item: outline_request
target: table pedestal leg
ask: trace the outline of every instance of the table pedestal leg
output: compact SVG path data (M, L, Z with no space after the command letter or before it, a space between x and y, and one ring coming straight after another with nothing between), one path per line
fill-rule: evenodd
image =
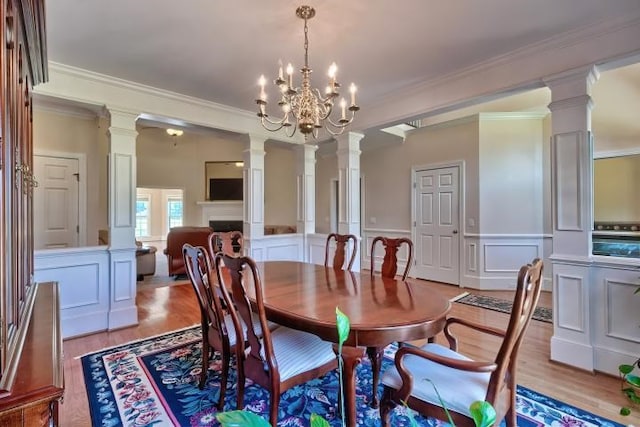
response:
M346 418L346 427L356 427L356 393L355 370L357 366L361 361L364 355L365 348L349 347L343 346L342 352L343 364L343 389L342 389L345 405L345 413L341 415Z

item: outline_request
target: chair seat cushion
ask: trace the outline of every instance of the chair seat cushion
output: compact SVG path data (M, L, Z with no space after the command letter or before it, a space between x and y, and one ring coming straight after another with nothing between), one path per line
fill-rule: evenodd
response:
M275 355L278 365L281 381L285 381L299 374L319 367L333 360L337 360L332 344L321 339L317 335L281 326L271 332L271 337Z
M224 322L226 326L229 339L229 344L232 348L236 344L237 340L235 329L233 321L231 314L226 314L224 317ZM262 330L259 318L255 315L252 321L253 321L253 328L258 336L262 336ZM268 322L268 326L271 331L279 327L279 325L272 322ZM246 334L247 330L244 321L241 320L243 331L243 335L246 341Z
M406 355L404 359L404 365L413 377L413 388L411 392L411 396L438 406L442 406L431 382L424 380L429 378L437 389L448 409L470 417L469 407L473 402L485 400L487 390L490 377L490 373L478 373L459 370L444 366L414 355ZM458 360L472 360L456 352L438 344L429 343L420 348L424 351ZM394 366L383 373L381 382L386 386L396 389L401 387L402 381L397 370Z

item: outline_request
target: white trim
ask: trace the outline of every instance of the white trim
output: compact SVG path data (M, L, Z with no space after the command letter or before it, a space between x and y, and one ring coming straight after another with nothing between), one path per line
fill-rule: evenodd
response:
M524 239L553 238L553 234L488 234L468 233L464 233L465 238L493 239Z
M593 156L594 160L599 159L625 156L636 155L640 154L640 147L630 147L625 149L613 150L607 150L595 152L594 150Z
M88 176L87 169L86 154L82 153L76 153L48 150L34 149L33 156L73 159L78 160L78 172L80 175L78 185L78 225L79 229L78 238L78 246L82 247L87 245L87 182Z
M362 234L377 233L403 234L411 235L412 232L411 229L393 229L373 228L366 228L362 230Z

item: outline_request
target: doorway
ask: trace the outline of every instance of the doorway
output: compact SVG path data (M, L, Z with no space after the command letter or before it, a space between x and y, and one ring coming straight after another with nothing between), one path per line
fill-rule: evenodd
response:
M80 202L81 198L80 190L81 182L80 170L82 159L74 156L41 155L35 154L34 159L34 175L38 185L34 190L34 249L46 249L76 247L85 243L81 232L85 231L81 224Z
M456 285L460 285L460 236L459 232L460 216L460 179L461 169L460 165L444 165L438 167L414 169L413 210L413 237L416 253L414 271L416 277Z

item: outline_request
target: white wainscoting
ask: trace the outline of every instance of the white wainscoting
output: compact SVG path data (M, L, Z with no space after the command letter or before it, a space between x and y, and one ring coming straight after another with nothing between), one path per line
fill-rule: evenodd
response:
M106 246L86 247L66 249L56 249L35 251L34 268L34 278L36 282L55 281L59 283L62 332L64 338L100 331L108 329L109 305L109 270L110 256Z
M547 261L551 249L552 235L538 234L466 234L463 238L463 251L461 258L461 286L486 290L507 290L515 288L517 276L520 267L537 257ZM544 273L542 286L543 290L551 290L550 267Z
M640 295L634 295L635 290L640 284L640 266L616 266L595 261L592 268L592 281L594 289L590 312L594 322L594 355L595 369L615 375L618 375L618 366L623 363L631 364L637 359L640 351ZM570 305L564 310L575 311L577 307Z
M304 235L300 234L277 234L275 235L269 235L257 238L244 239L246 253L256 261L290 260L297 261L304 261Z
M363 235L360 244L360 248L362 268L369 270L371 267L371 248L374 237L383 236L389 238L412 238L410 230L382 229L368 228L363 230ZM398 266L398 274L402 274L408 261L408 249L407 245L402 245L399 249L397 254ZM374 271L380 271L384 256L384 247L379 242L374 255ZM409 276L414 277L409 270Z
M312 263L320 265L324 265L327 234L308 234L306 237L306 261ZM330 248L330 256L332 256L334 248Z

